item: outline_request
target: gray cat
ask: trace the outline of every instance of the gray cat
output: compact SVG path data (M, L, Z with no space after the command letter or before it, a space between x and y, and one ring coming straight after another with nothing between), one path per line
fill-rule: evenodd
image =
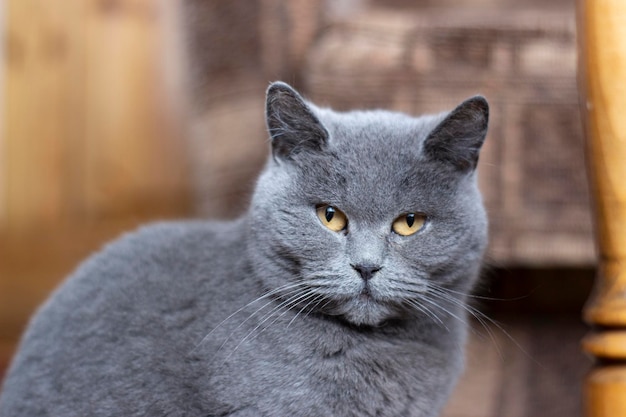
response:
M309 104L286 83L273 83L267 91L267 120L273 151L259 179L247 214L235 221L155 224L123 237L85 262L40 309L30 324L6 378L0 400L0 417L140 416L268 416L437 416L461 372L466 331L466 295L476 280L486 242L487 221L476 182L475 169L488 124L488 105L483 97L470 98L449 113L417 118L385 111L335 112Z

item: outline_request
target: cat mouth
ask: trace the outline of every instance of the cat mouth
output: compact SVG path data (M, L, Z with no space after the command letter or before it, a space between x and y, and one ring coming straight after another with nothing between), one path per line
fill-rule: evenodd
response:
M372 292L369 286L366 284L361 290L357 298L363 301L368 301L373 300Z
M371 288L371 287L366 284L358 293L351 298L359 310L370 312L376 311L380 309L386 309L386 303L381 300Z
M365 281L359 288L355 288L352 293L337 297L325 304L322 313L331 316L339 317L343 321L351 325L362 326L369 326L378 327L384 322L401 317L397 307L389 300L383 297L377 290Z

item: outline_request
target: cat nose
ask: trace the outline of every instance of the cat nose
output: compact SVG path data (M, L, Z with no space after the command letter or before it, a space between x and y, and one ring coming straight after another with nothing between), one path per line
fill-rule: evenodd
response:
M376 272L378 272L381 268L380 266L376 265L362 265L358 264L356 265L352 265L352 266L360 275L363 280L366 281L370 280Z

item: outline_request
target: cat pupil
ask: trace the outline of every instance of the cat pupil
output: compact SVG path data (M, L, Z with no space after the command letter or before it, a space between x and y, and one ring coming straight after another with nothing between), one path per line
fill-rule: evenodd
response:
M415 221L415 214L411 213L410 213L406 215L406 221L408 226L411 227L412 227Z
M329 207L326 208L325 213L325 217L328 223L329 222L333 219L335 213L335 209L329 206Z

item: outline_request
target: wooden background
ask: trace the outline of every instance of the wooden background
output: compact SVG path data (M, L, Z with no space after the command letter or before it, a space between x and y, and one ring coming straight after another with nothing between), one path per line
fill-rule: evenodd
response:
M150 219L182 216L188 213L189 199L185 146L181 142L180 101L176 95L180 60L173 37L164 35L172 29L176 1L144 0L0 0L0 31L3 42L0 75L0 251L0 372L32 311L79 261L107 240Z

